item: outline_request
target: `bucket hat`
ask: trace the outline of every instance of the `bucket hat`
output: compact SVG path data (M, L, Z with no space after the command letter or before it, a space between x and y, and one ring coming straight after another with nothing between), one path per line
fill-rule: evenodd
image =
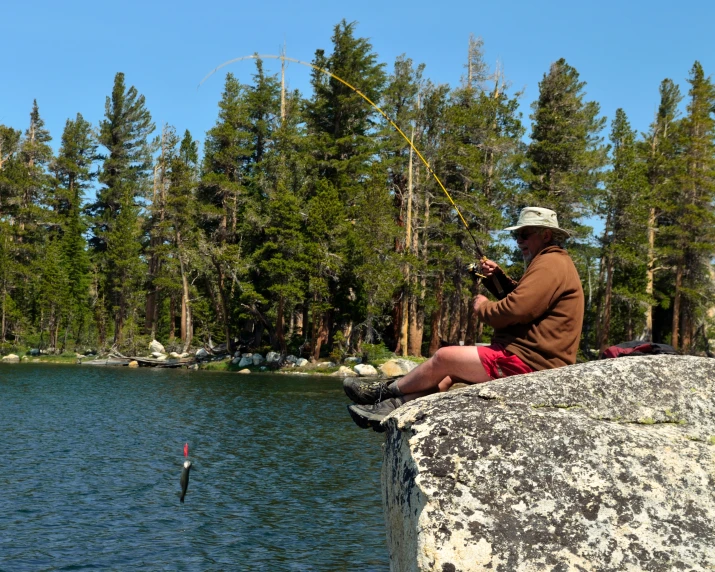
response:
M549 209L537 207L525 207L521 212L516 225L509 227L503 230L509 231L518 230L525 227L538 227L550 229L569 237L573 235L573 231L561 228L559 226L556 212Z

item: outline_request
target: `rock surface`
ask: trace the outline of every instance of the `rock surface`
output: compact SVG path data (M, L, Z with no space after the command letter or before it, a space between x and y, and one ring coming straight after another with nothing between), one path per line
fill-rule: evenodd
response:
M4 363L19 363L20 359L18 355L14 354L9 354L5 356L0 360Z
M486 570L506 572L540 570L712 570L715 566L715 359L676 356L647 356L611 359L499 380L413 401L396 410L384 422L387 428L382 475L383 497L392 571L435 570L439 571Z

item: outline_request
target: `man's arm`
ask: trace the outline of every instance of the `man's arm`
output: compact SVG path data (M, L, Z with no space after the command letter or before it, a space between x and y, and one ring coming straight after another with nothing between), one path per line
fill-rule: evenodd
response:
M502 328L515 324L526 324L532 322L544 314L553 302L561 282L560 277L562 273L557 263L555 266L556 257L543 256L534 260L516 288L500 301L496 302L490 302L485 298L475 300L475 313L479 319L496 328Z

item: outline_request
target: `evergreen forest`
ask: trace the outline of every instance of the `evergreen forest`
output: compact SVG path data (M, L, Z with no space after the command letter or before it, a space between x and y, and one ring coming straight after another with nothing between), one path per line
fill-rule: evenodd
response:
M214 127L200 136L155 123L140 88L119 72L108 90L103 120L93 126L79 113L67 120L62 134L49 134L36 101L30 108L28 125L0 126L0 351L37 347L54 352L114 349L138 356L154 338L179 351L225 343L230 351L240 348L338 360L378 346L400 355L429 356L441 345L489 341L490 328L475 319L470 302L480 287L466 267L480 257L456 209L420 158L385 116L397 124L448 190L481 250L517 279L524 265L511 237L500 230L514 223L524 205L557 210L561 226L576 231L567 248L580 273L587 302L580 356L589 360L608 345L638 339L671 344L683 353L709 355L708 338L715 338L713 315L715 236L715 85L697 61L683 73L684 84L665 78L659 86L659 107L646 134L635 132L622 108L610 119L602 115L598 101L587 101L584 79L562 58L545 70L527 123L519 110L521 94L513 90L503 71L486 65L481 39L470 38L460 85L436 85L425 76L423 66L402 55L390 66L380 62L369 40L359 37L355 24L342 21L333 28L331 51L316 50L312 64L331 73L312 70L310 95L285 89L282 74L267 74L259 57L246 64L250 83L227 73ZM378 105L384 115L367 103L360 93ZM358 94L332 75L361 90Z

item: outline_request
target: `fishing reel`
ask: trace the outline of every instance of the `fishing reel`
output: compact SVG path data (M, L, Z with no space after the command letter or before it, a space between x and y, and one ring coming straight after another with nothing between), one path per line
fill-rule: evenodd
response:
M473 276L480 279L484 279L487 277L481 273L481 263L475 262L476 263L471 263L466 266L467 272Z

